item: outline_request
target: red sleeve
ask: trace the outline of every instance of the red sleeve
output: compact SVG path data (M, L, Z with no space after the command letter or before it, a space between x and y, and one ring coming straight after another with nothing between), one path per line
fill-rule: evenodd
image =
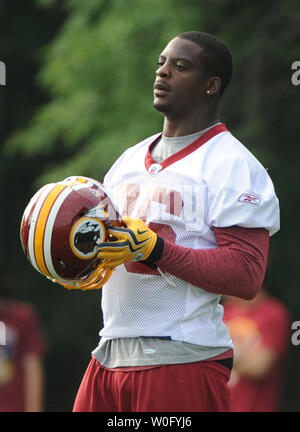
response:
M246 299L254 298L262 285L265 274L268 255L269 243L269 235L268 231L262 228L244 228L237 226L226 228L213 228L217 243L217 248L213 249L197 250L183 247L165 240L163 252L161 259L157 263L160 269L201 288L217 294L234 296Z

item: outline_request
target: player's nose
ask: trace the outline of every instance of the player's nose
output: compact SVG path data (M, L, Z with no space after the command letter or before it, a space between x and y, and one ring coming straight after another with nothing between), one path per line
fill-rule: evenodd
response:
M171 76L171 70L169 65L168 62L166 62L158 68L155 73L157 77L166 78Z

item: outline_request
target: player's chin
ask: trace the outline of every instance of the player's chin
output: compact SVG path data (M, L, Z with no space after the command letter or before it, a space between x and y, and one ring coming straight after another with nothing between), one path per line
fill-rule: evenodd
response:
M162 98L154 98L153 105L154 108L158 111L163 113L168 112L169 108L169 104L164 101L160 99Z

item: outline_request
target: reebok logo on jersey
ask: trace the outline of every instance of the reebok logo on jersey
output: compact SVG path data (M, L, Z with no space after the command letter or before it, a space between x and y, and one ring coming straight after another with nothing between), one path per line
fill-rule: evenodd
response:
M261 198L259 196L252 194L246 193L244 193L239 196L238 201L245 202L253 204L258 205L260 204Z

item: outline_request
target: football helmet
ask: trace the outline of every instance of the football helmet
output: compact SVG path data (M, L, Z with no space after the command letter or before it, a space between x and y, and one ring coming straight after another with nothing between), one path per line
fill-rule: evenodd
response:
M97 244L109 239L109 225L122 226L120 215L110 196L101 183L87 177L73 176L67 178L62 181L45 185L33 196L26 208L23 215L20 228L20 237L23 249L25 254L34 268L51 280L60 284L68 289L77 289L88 290L102 287L112 274L113 269L104 269L102 265L103 261L97 257L98 250Z

